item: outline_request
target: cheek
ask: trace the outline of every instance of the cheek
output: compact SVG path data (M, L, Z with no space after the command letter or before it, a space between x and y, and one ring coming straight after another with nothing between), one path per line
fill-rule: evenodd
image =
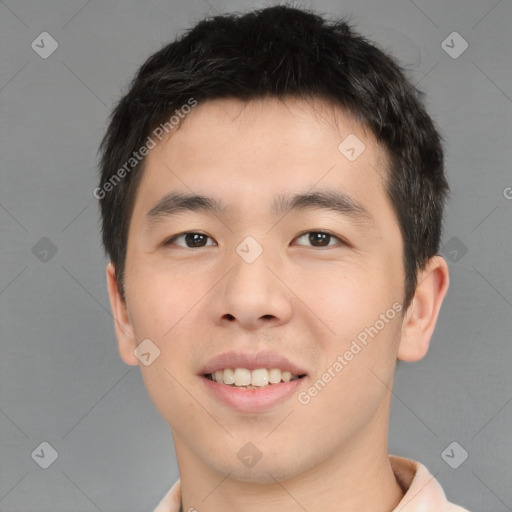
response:
M164 279L161 275L157 278L149 272L147 276L140 276L141 288L130 290L134 292L132 304L133 308L132 323L138 342L148 338L155 344L159 351L158 357L148 366L140 365L141 374L150 398L161 413L168 420L174 418L173 411L188 411L189 421L194 421L197 405L186 391L196 384L192 361L193 354L190 350L191 324L193 320L194 306L200 298L200 293L191 293L191 288L186 286L181 278Z
M126 287L131 320L138 338L143 337L158 339L164 341L173 336L173 333L179 325L180 319L184 318L193 308L201 296L202 290L201 285L197 278L194 284L194 278L168 270L159 269L147 262L140 261L132 265L131 274L127 272Z
M325 334L316 338L315 344L321 355L322 364L318 369L318 373L313 380L320 379L318 389L323 389L323 381L330 380L327 391L319 393L318 406L337 417L344 412L349 413L363 402L368 405L368 412L375 408L393 377L396 358L397 342L400 336L401 316L401 304L398 300L401 296L392 283L396 278L391 271L387 274L380 265L361 267L353 264L350 269L346 268L312 279L306 276L304 280L304 294L307 288L310 301L306 304L317 315L321 322L315 320L316 324L327 325L329 329L321 329ZM338 403L344 401L337 407L329 410L329 404ZM325 374L330 368L330 374ZM318 391L312 390L313 395Z
M377 319L391 307L396 298L388 279L376 268L372 268L370 264L363 268L359 265L340 266L323 273L313 272L300 274L295 282L300 284L300 297L309 308L317 315L318 319L328 326L333 337L345 340L355 338L362 329L374 324Z
M323 434L327 437L344 424L345 436L351 437L361 431L379 411L385 411L390 394L396 359L396 346L394 342L400 334L400 316L391 307L388 312L390 317L395 316L387 322L378 319L366 324L360 317L356 320L352 318L338 321L340 334L328 348L324 366L311 380L310 386L300 398L299 402L304 405L304 422L308 421L308 410L322 411L325 418L323 425Z

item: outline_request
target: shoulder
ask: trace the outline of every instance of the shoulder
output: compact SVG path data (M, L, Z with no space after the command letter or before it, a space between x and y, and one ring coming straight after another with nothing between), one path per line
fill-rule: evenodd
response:
M160 502L153 512L179 512L181 504L181 489L180 480L178 479Z

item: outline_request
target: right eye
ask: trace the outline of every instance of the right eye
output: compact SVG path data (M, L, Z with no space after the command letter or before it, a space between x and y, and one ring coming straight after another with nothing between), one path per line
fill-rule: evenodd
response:
M164 242L164 246L179 245L177 246L188 248L199 248L207 246L204 242L210 237L204 233L194 232L186 232L174 236L170 238ZM180 239L184 240L185 245L175 242ZM213 243L208 245L217 245Z

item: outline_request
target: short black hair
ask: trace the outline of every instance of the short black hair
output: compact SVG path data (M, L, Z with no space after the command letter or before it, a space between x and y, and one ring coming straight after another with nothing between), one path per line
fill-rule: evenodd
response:
M247 101L265 98L318 98L341 108L372 133L384 148L389 162L386 177L386 190L399 223L404 244L403 258L405 270L404 309L409 305L417 285L417 273L439 249L444 204L449 188L444 173L442 139L423 104L424 94L411 83L404 70L394 58L358 33L343 19L329 20L311 11L286 5L278 5L249 12L207 17L172 42L153 54L139 69L128 90L113 110L108 128L101 144L100 183L94 194L100 200L103 245L114 266L120 291L124 299L124 275L128 230L138 184L143 171L144 157L132 158L147 142L154 129L168 121L170 116L192 100L199 103L214 99L231 98Z

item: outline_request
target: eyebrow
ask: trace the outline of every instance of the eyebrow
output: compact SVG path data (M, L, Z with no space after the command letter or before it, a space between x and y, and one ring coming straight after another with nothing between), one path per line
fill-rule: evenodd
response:
M367 209L360 203L344 193L332 190L319 190L312 192L301 193L288 196L281 194L277 195L272 202L270 211L273 216L277 217L282 216L290 211L301 211L311 209L317 209L331 211L343 216L348 217L359 223L371 223L373 219ZM158 202L146 215L146 224L151 228L165 218L184 212L202 212L217 215L224 215L227 207L222 201L208 196L178 192L172 192L162 197Z

